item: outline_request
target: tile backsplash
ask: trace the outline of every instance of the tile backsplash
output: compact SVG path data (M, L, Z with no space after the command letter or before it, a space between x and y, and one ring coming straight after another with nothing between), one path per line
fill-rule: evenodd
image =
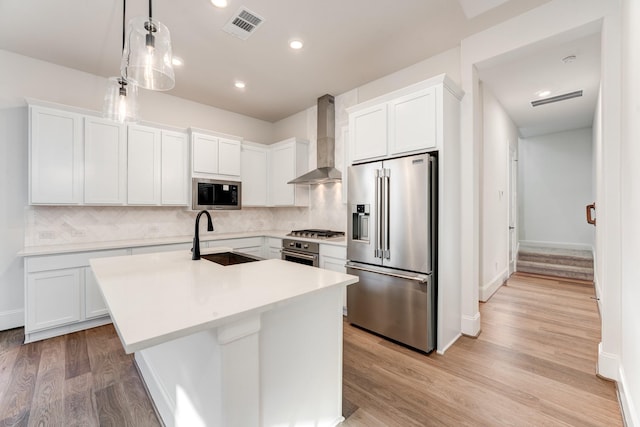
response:
M120 206L116 207L68 206L27 206L25 213L25 247L35 246L121 240L185 236L193 234L194 222L197 212L181 207L142 207ZM222 233L268 230L289 230L307 228L325 228L344 231L346 228L344 210L339 193L331 186L314 186L312 190L312 207L260 208L244 208L238 211L211 211L215 232ZM201 220L201 227L205 227Z

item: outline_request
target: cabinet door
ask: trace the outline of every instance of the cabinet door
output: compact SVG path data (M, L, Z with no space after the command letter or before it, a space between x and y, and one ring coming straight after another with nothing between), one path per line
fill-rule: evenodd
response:
M83 196L82 159L82 117L77 114L40 107L32 106L30 112L29 176L30 188L30 204L75 204L82 203Z
M394 100L389 103L389 145L391 154L399 154L414 151L435 148L437 144L436 89L430 88Z
M241 142L237 140L232 140L223 138L219 138L218 143L218 173L224 175L229 175L239 177L241 174Z
M295 186L286 183L295 178L295 148L292 144L287 146L279 147L271 151L270 160L270 204L276 206L290 206L295 204Z
M187 134L176 132L162 131L161 142L161 156L162 160L161 175L161 204L166 205L188 205L189 176L188 169L188 151Z
M201 173L218 174L218 138L202 134L193 133L192 136L192 159L193 157L192 168L194 173Z
M85 296L85 319L103 316L108 314L108 309L100 291L99 286L90 267L86 267L84 270Z
M243 144L241 157L242 161L242 206L267 206L267 192L268 188L267 181L268 177L267 173L268 151L266 148L255 147Z
M124 204L126 200L126 170L127 160L125 130L124 126L115 122L102 119L86 117L85 122L84 168L84 189L85 193L84 200L86 204Z
M27 308L26 330L31 331L49 328L79 321L81 317L81 268L73 268L33 273L28 273L27 278L26 300Z
M155 205L160 203L160 191L161 187L160 182L161 173L160 162L160 130L149 127L132 125L128 127L128 133L127 150L128 154L127 165L128 176L127 183L127 199L129 204L144 205Z
M350 145L352 152L352 160L357 161L387 156L387 108L385 103L355 112L350 115L349 136L350 134Z

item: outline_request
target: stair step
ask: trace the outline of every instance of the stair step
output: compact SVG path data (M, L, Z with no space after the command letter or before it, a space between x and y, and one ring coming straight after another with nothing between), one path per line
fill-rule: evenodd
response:
M585 267L593 268L593 259L591 258L577 257L569 255L550 254L546 254L527 252L518 252L518 261L526 261L561 265Z
M516 268L519 272L551 276L589 281L593 281L593 267L587 267L558 264L553 264L541 262L518 260Z

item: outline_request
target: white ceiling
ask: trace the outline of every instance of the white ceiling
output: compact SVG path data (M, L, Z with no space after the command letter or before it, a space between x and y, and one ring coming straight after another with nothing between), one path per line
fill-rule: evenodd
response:
M599 25L595 23L575 31L566 33L538 44L478 65L480 79L497 98L519 129L521 137L526 137L592 126L598 94L600 78L600 38ZM544 90L551 91L550 97L583 89L582 97L536 107L531 107L531 101L539 99L537 93ZM574 62L565 63L562 59L571 55L577 56Z
M473 10L465 10L475 18L468 19L459 2L451 0L405 0L390 2L375 0L333 0L311 1L289 0L230 0L227 9L217 9L207 0L156 0L153 4L153 16L168 26L172 36L174 54L184 59L185 65L176 71L176 85L169 94L269 121L275 121L314 105L318 97L326 93L339 94L401 69L458 45L462 38L541 5L550 0L474 0ZM115 0L0 0L0 48L90 73L107 77L119 74L121 43L122 1ZM265 18L264 22L246 42L235 38L220 30L241 5ZM128 0L127 19L147 14L147 2L143 0ZM296 36L307 43L300 52L291 51L286 43ZM247 86L243 91L232 86L236 79L245 81ZM460 0L468 8L470 0Z

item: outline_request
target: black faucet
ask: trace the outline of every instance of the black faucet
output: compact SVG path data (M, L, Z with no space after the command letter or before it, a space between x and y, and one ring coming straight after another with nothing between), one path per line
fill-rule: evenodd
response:
M195 222L195 231L193 241L192 256L192 260L198 260L201 258L200 253L199 230L199 221L202 214L206 214L208 220L208 224L207 229L209 232L214 231L214 229L211 217L208 211L203 210L198 213Z

